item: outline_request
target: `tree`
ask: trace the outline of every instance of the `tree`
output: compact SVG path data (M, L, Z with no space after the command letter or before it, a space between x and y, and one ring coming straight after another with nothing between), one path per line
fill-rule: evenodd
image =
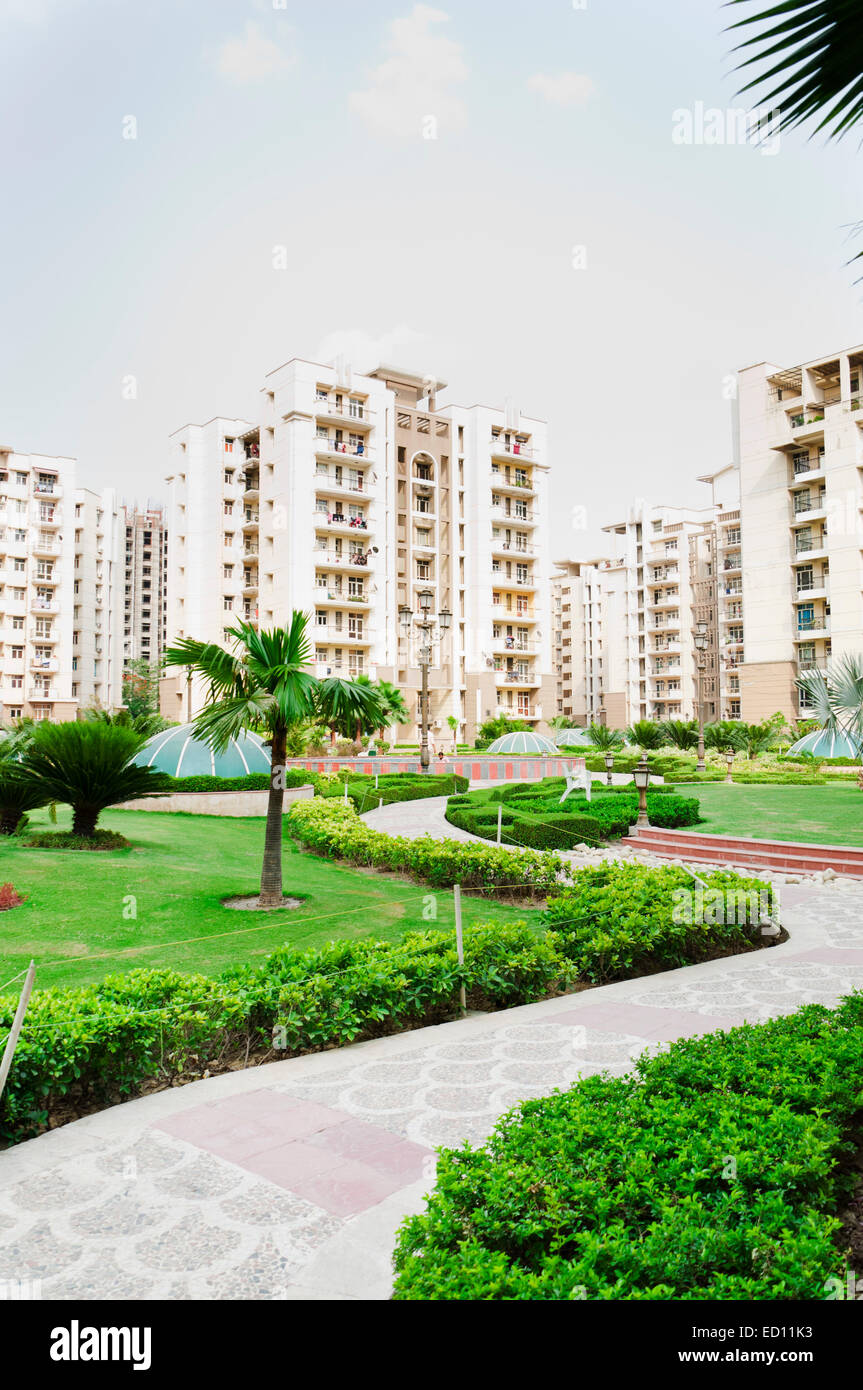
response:
M839 137L863 118L863 33L859 5L853 0L782 0L759 13L750 15L730 26L732 31L766 23L768 27L741 42L734 51L746 55L754 46L755 50L740 63L737 70L746 75L753 64L763 63L767 67L742 88L742 94L761 86L760 105L780 110L779 129L783 131L820 116L816 132L832 126L829 137ZM752 0L730 0L735 6Z
M122 693L123 703L132 716L159 716L159 671L157 667L152 667L148 660L130 660L123 671L122 680Z
M289 627L260 632L245 622L228 631L234 645L233 653L217 645L186 638L166 650L165 658L167 666L183 666L208 681L208 702L193 722L200 737L217 752L225 750L232 739L248 728L267 732L271 749L270 783L259 901L263 909L282 905L282 817L284 797L287 733L314 713L319 686L309 668L312 655L306 615L295 611Z
M379 708L377 698L371 684L364 685L338 677L329 677L314 684L313 710L315 718L329 729L332 743L340 733L345 737L354 738L358 726L376 718Z
M820 726L832 735L844 735L859 743L861 758L863 762L863 657L847 653L830 662L826 673L818 670L806 672L797 677L797 687L809 696L812 702L812 711Z
M599 724L591 723L587 730L587 736L591 744L601 752L612 752L624 747L624 737L621 731Z
M665 741L683 751L689 751L698 747L698 724L694 721L671 720L666 722L662 725Z
M740 722L727 720L705 725L704 734L705 746L721 753L740 749L743 745Z
M93 720L107 724L130 728L139 733L146 739L170 727L169 723L157 713L149 713L145 711L134 713L127 705L120 709L112 712L94 707L83 711L80 716L83 720Z
M3 731L0 740L0 834L7 835L14 834L26 814L45 805L50 800L45 794L21 768L21 758L32 737L32 729L36 726L32 724L28 727L19 727L11 731Z
M555 730L565 730L579 727L575 719L569 716L562 714L558 714L548 721L549 727Z
M41 804L56 802L72 805L73 833L87 839L95 838L99 815L109 806L163 790L170 786L170 779L150 768L136 766L131 761L146 740L135 730L93 719L55 724L47 722L38 723L20 761L20 774L27 779L42 798Z
M769 720L761 723L739 723L736 746L747 753L747 758L751 761L761 753L766 752L775 746L777 739L775 728Z
M529 723L525 721L508 719L505 715L501 715L487 720L479 727L478 735L480 742L492 742L510 733L528 731L531 727Z
M457 716L451 715L447 717L447 723L453 736L453 754L457 753L458 749L457 735L460 725L460 721Z
M396 725L405 725L409 723L411 718L410 711L398 686L386 681L378 681L377 690L381 705L381 721L378 727L378 732L382 742L385 737L387 728Z
M644 750L655 750L661 747L666 740L665 737L664 726L649 720L640 720L633 724L627 732L627 739L629 743Z

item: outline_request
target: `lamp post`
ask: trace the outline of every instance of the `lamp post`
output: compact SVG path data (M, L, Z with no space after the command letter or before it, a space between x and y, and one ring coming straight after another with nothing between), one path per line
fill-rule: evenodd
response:
M647 811L646 797L650 776L646 755L644 753L633 772L633 778L639 794L639 805L637 823L638 828L649 827L649 821Z
M725 780L726 784L731 784L733 782L732 771L735 755L733 750L728 749L725 754L727 769Z
M708 623L700 620L696 625L696 631L694 639L698 671L698 752L697 771L705 772L704 715L704 675L706 664L706 653L708 642Z
M432 648L436 639L451 628L452 613L445 608L440 611L437 618L437 629L432 613L434 595L431 590L421 590L417 596L419 612L416 618L408 605L401 606L399 610L401 629L406 640L410 638L414 626L419 634L419 662L421 673L420 716L420 759L422 772L429 772L430 758L428 739L429 729L429 707L428 674L432 659Z
M610 751L607 751L604 758L607 777L607 785L612 787L613 780L614 754Z

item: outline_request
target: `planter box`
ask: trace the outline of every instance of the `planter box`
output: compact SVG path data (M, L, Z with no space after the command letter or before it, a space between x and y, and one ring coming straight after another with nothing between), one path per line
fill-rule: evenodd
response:
M186 792L141 798L126 802L113 809L171 813L179 813L240 818L266 817L269 792L265 790L244 790L240 791ZM284 794L284 804L286 811L294 801L313 798L314 790L312 786L287 789Z

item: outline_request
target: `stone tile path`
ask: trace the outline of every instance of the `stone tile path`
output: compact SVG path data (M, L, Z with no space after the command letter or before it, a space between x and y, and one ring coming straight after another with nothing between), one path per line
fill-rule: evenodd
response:
M853 988L863 988L863 884L841 881L783 889L783 918L792 939L767 951L681 970L217 1078L133 1101L0 1154L0 1280L40 1280L44 1299L385 1299L390 1292L393 1237L403 1215L419 1209L434 1177L435 1145L482 1142L499 1116L521 1100L567 1086L580 1075L603 1071L621 1075L644 1049L670 1040L790 1012L808 1001L831 1005Z

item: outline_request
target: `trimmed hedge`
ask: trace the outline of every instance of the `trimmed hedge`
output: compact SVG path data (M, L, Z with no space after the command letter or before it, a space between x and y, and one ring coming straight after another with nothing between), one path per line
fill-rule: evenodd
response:
M360 812L376 809L381 799L385 805L406 801L439 797L466 792L469 786L469 779L455 774L444 776L440 774L407 774L379 775L377 788L374 775L363 774L351 775L348 780L348 798ZM317 778L316 793L326 798L344 798L344 778L336 777Z
M319 853L359 865L406 873L436 888L452 887L456 882L465 887L505 887L513 895L544 896L570 871L557 854L547 852L515 854L497 847L461 843L451 840L436 841L427 835L414 840L386 835L373 829L359 819L354 804L316 798L293 805L286 820L287 832L307 848Z
M824 1299L826 1280L844 1276L846 1262L838 1246L839 1213L860 1176L848 1157L860 1141L860 1078L863 1073L863 996L856 994L834 1012L813 1004L790 1016L676 1043L657 1055L644 1054L631 1077L591 1076L564 1093L528 1102L502 1119L484 1147L443 1151L426 1211L403 1223L395 1254L397 1300L722 1300L759 1301Z
M474 1008L496 1009L531 1002L570 987L574 972L550 935L542 936L523 923L494 923L464 928L465 967L459 967L453 932L413 933L396 942L346 941L307 951L283 947L258 966L239 967L218 979L166 970L145 970L110 976L96 985L34 992L0 1108L0 1143L15 1143L42 1131L59 1111L89 1111L120 1102L155 1084L166 1086L272 1047L276 1028L279 1057L348 1044L359 1039L444 1021L458 1015L459 986L463 983ZM15 1014L16 996L0 996L0 1031L6 1034Z
M684 867L671 865L652 869L638 863L606 863L574 873L572 883L549 901L543 919L559 939L561 952L576 965L580 978L596 985L695 963L760 946L760 917L762 908L772 909L772 890L766 881L718 869L702 875L712 896L702 892L700 913L692 875Z
M560 797L565 786L563 779L547 779L531 788L507 787L498 789L488 798L481 793L449 799L446 814L448 821L458 827L486 839L497 839L496 805L505 806L502 841L546 849L568 849L580 843L596 845L613 836L625 835L638 818L638 797L634 787L598 788L589 803L583 794L573 794L561 805ZM697 824L701 819L697 800L679 797L674 787L661 787L658 796L651 787L647 794L647 808L651 824L664 829Z

